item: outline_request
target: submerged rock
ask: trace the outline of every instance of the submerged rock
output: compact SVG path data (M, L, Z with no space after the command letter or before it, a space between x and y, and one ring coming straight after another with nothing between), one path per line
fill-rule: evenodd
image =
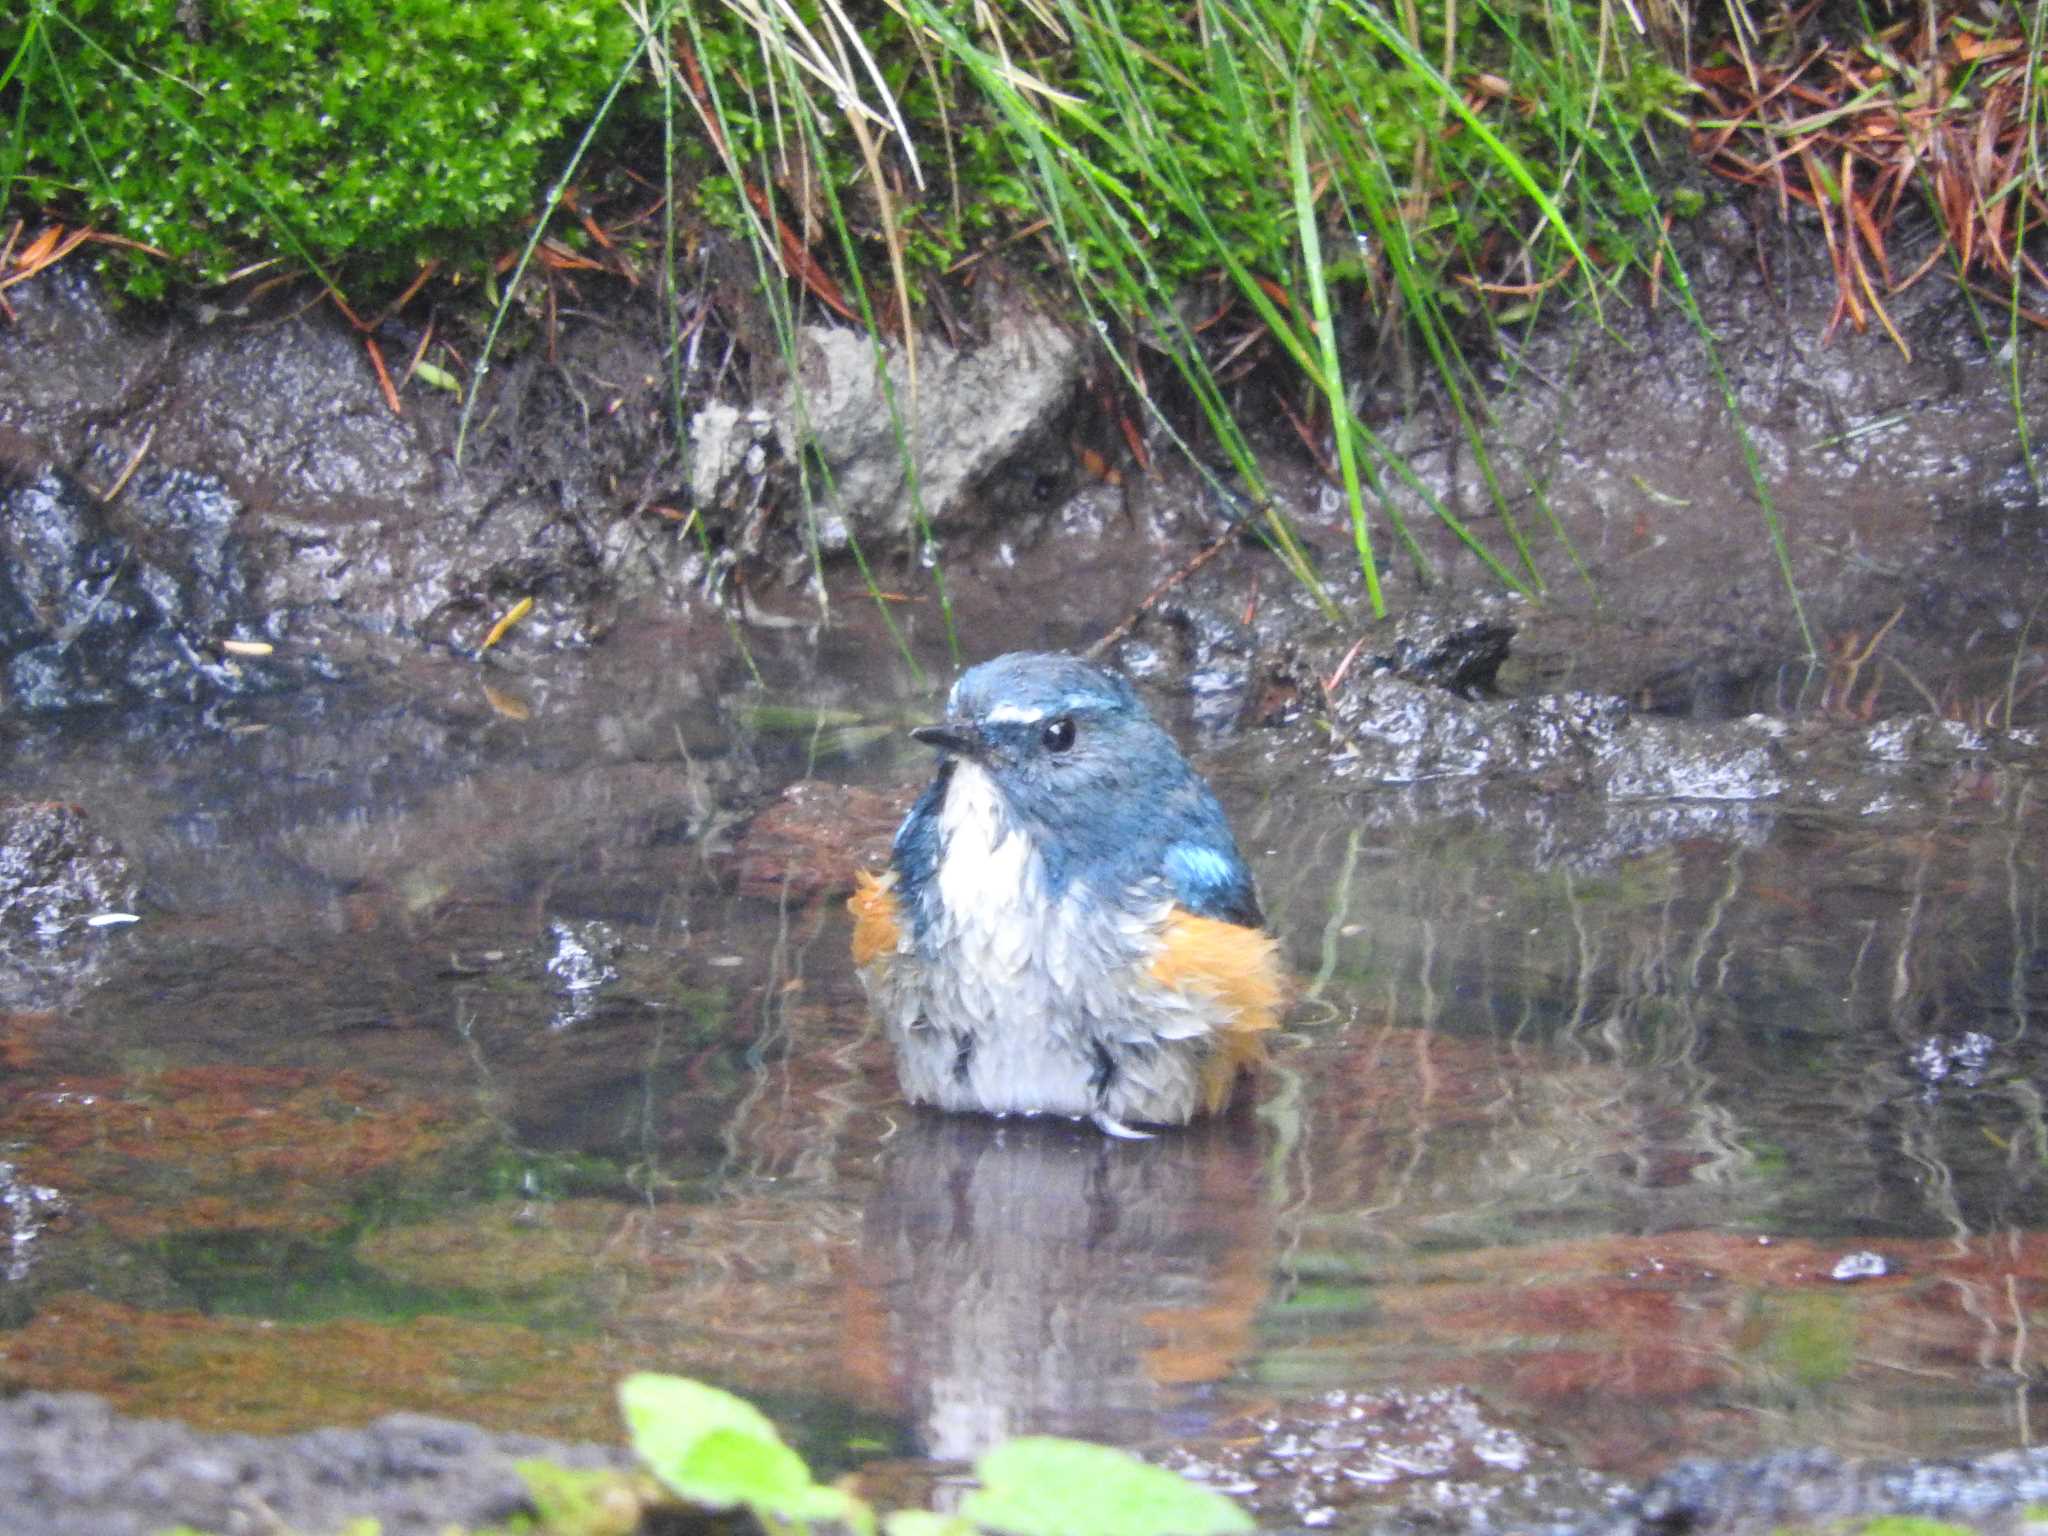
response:
M13 1162L0 1160L0 1281L16 1286L27 1277L37 1251L37 1241L50 1221L68 1207L57 1189L28 1180Z
M742 894L750 898L798 903L851 892L857 871L886 869L893 835L915 792L908 788L889 793L807 779L792 784L747 822L729 856L720 861Z
M584 1022L596 1014L600 993L620 981L619 961L626 949L626 941L614 925L599 919L579 920L558 919L548 924L540 940L540 958L550 986L560 1000L548 1027L562 1030Z
M1627 1486L1595 1472L1570 1467L1554 1447L1494 1415L1477 1395L1460 1386L1425 1390L1330 1390L1315 1398L1227 1424L1224 1433L1173 1458L1177 1471L1250 1505L1264 1527L1286 1529L1485 1531L1558 1529L1624 1495Z
M1963 1522L1982 1530L2019 1529L2025 1507L2048 1497L2048 1449L2034 1448L1950 1461L1855 1461L1821 1449L1787 1451L1746 1461L1681 1463L1650 1483L1630 1506L1622 1522L1588 1528L1626 1532L1692 1533L1772 1530L1785 1527L1820 1529L1882 1517Z
M133 870L119 848L93 828L79 808L57 802L0 803L0 1010L49 1008L95 981L108 962L110 946L94 937L97 930L111 931L132 921L138 890Z
M74 806L55 803L0 803L0 951L13 941L52 942L96 915L112 914L135 904L137 886L127 861L116 846L90 826L84 812Z

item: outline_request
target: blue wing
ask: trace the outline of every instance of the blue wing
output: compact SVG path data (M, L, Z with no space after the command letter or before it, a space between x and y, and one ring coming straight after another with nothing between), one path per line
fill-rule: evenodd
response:
M1264 925L1250 871L1232 845L1179 840L1168 847L1164 859L1164 871L1177 902L1196 915L1256 928Z
M921 935L930 920L929 903L924 899L936 873L941 852L940 813L954 767L950 760L943 762L931 783L925 788L897 830L892 845L892 865L899 879L897 888L916 932Z

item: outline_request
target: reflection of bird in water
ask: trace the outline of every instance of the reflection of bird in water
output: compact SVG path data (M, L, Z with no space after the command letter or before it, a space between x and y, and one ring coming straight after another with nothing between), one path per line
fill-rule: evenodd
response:
M1275 943L1265 932L1252 880L1217 801L1121 677L1071 656L1018 653L970 669L953 688L946 721L912 733L945 754L937 775L897 832L887 875L864 878L850 905L856 918L853 952L865 988L893 1043L904 1094L944 1109L1088 1117L1107 1132L1130 1135L1125 1122L1176 1125L1225 1106L1239 1073L1263 1059L1263 1032L1277 1024L1286 986Z
M1258 1135L1241 1116L1210 1122L1179 1136L1119 1145L1062 1122L1010 1122L920 1116L883 1148L883 1181L866 1208L860 1268L865 1297L853 1316L882 1333L882 1360L874 1361L871 1340L848 1341L892 1375L894 1392L912 1414L929 1457L964 1458L1016 1433L1051 1432L1127 1440L1157 1432L1161 1414L1184 1405L1189 1388L1221 1377L1249 1346L1252 1320L1265 1294L1271 1263L1270 1215L1260 1195Z

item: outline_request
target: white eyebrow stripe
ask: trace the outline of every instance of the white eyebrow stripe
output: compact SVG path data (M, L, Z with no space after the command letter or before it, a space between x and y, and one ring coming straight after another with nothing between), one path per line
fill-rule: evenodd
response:
M993 725L1037 723L1045 718L1045 710L1005 703L993 707L985 717L985 723Z

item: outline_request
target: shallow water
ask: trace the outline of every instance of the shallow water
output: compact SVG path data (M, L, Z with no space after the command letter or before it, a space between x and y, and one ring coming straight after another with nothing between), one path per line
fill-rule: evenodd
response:
M0 1001L0 1153L16 1174L15 1245L0 1299L0 1384L104 1391L130 1410L274 1430L416 1407L554 1435L615 1437L608 1388L629 1369L677 1369L754 1395L828 1468L892 1457L912 1472L1030 1429L1145 1446L1311 1526L1404 1487L1496 1484L1538 1470L1640 1475L1680 1455L1801 1444L1928 1455L2030 1442L2048 1283L2048 1145L2037 1021L2048 992L2040 777L1990 753L1925 767L1868 754L1859 814L1467 784L1361 785L1323 774L1305 726L1204 736L1200 759L1230 807L1304 991L1257 1104L1220 1123L1130 1146L1069 1125L934 1118L902 1107L850 972L837 883L928 767L899 734L933 703L896 665L764 656L765 693L735 664L692 672L671 658L717 639L643 626L550 673L424 665L399 693L345 687L216 711L9 730L0 794L79 801L140 867L139 923L72 933ZM884 790L852 803L817 789L816 832L748 833L751 814L799 777Z

